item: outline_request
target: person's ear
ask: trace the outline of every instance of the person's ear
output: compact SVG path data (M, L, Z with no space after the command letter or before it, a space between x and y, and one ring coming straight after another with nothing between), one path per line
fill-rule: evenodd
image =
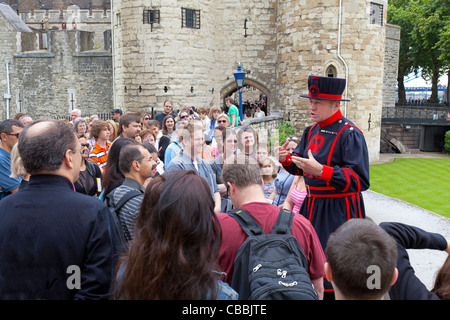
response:
M326 278L329 282L333 281L332 275L331 268L328 262L325 262L324 267Z
M68 168L73 169L74 167L74 153L71 149L67 149L65 153L63 162Z
M392 279L391 286L394 285L395 281L396 282L398 278L398 269L396 268L395 267Z
M236 188L232 183L228 182L227 181L228 189L230 191L228 191L230 195L232 194L233 196L236 192Z
M132 166L135 171L140 171L141 165L141 163L139 161L135 160L132 162Z

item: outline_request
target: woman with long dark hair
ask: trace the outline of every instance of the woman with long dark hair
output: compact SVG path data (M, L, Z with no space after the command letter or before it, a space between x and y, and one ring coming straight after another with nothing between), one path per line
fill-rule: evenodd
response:
M205 180L192 171L184 170L179 170L165 173L151 181L146 189L140 211L135 228L135 238L131 241L129 251L119 260L114 297L116 299L136 300L153 299L171 300L176 299L237 299L237 293L226 284L219 280L217 259L221 237L221 231L220 224L214 212L214 204L211 197L209 187Z
M118 165L119 158L120 152L123 146L130 144L137 144L138 142L130 138L120 138L115 140L108 151L108 161L106 165L103 173L102 186L102 192L99 198L103 201L110 192L122 184L125 178L121 172Z

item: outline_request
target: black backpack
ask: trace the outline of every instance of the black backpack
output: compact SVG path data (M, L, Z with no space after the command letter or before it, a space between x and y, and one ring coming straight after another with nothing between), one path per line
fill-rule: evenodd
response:
M234 263L234 270L232 282L232 288L238 292L240 300L317 300L318 296L311 281L308 271L308 261L303 251L295 237L291 235L292 223L294 213L288 210L281 209L271 234L265 234L261 227L245 210L238 208L227 213L235 219L246 233L248 237L238 250Z
M143 193L138 190L132 190L124 194L117 204L118 205L114 206L113 195L112 197L113 192L109 193L106 197L106 203L109 209L110 216L109 216L112 221L113 228L112 232L112 236L115 248L115 253L118 255L127 251L127 242L124 230L118 216L119 212L123 205L133 198Z

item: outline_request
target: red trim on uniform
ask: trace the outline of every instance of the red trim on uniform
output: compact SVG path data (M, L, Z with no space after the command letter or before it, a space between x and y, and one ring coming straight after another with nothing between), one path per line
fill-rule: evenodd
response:
M333 167L329 166L323 165L323 169L322 174L319 178L328 182L331 180L333 173L334 170Z
M354 195L352 195L352 198L356 214L356 218L359 218L359 211L356 199L356 196Z
M346 168L342 168L343 171L346 179L347 181L347 183L345 187L342 191L343 192L347 192L351 184L351 181L348 173L348 169Z
M286 160L283 162L279 162L284 166L289 166L293 163L291 154L289 154L286 156Z
M356 195L358 206L359 218L362 218L361 200L359 193L356 194Z
M332 115L332 116L325 120L317 123L319 126L320 127L325 127L333 123L343 117L343 116L340 110L337 111L337 112Z
M314 123L311 128L308 134L308 139L307 137L308 141L309 141L311 134L314 128L317 124L318 123Z
M327 191L332 190L336 190L336 188L334 187L322 187L312 186L306 185L308 189L309 188L311 190L325 190Z
M330 166L331 160L331 159L335 146L340 135L343 131L345 129L351 125L348 124L342 128L336 136L335 140L334 140L330 150L327 162L327 165Z
M350 193L346 193L328 194L309 194L306 196L313 198L342 198L351 196L357 194L353 192Z
M309 209L310 214L309 215L308 220L311 221L312 215L314 204L315 199L313 198L311 202L310 211Z
M308 95L309 98L314 99L322 98L325 99L331 99L340 100L342 99L342 95L337 95L329 94L319 93L315 95L311 94L311 92L309 92Z
M351 216L350 215L350 207L348 198L347 197L345 198L346 202L347 216L347 220L350 220Z
M359 177L353 170L349 168L348 171L349 169L350 174L354 177L357 182L357 192L361 192L361 189Z

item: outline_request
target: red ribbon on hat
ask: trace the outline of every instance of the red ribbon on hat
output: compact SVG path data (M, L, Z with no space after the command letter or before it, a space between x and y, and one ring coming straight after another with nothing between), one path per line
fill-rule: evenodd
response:
M338 100L342 99L342 95L337 95L329 94L319 93L315 95L311 94L309 91L308 96L309 97L313 99L316 98L330 99L334 99Z

